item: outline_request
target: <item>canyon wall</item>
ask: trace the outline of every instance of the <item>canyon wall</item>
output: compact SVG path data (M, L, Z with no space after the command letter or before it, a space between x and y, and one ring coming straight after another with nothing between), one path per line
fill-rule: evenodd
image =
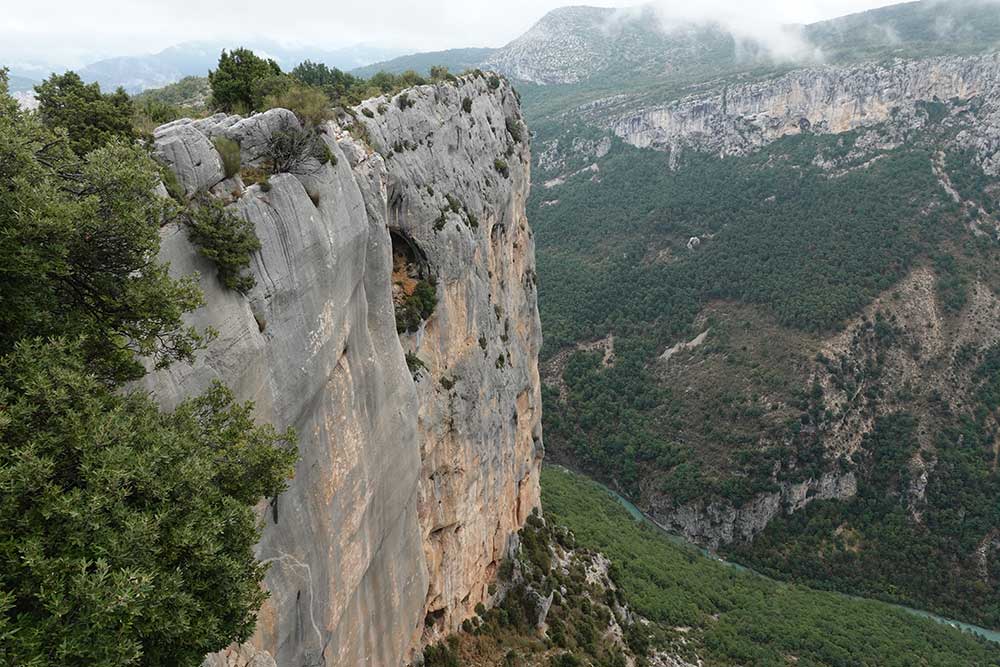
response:
M259 420L297 429L299 461L287 491L260 504L263 532L256 556L271 565L264 585L270 593L250 643L207 658L208 665L392 666L408 662L426 642L457 627L480 602L489 602L488 586L514 534L538 502L538 476L542 451L537 354L541 338L535 299L533 246L524 213L529 178L527 135L513 89L481 74L376 99L317 129L330 159L312 159L295 173L282 173L249 187L238 174L227 179L212 140L221 136L239 142L243 168L265 166L268 138L299 127L294 115L280 108L246 118L222 115L173 123L156 130L156 156L174 172L188 197L212 196L254 225L262 246L250 265L257 285L244 296L223 287L177 223L164 226L162 255L176 275L198 271L207 303L189 317L192 324L219 332L193 365L181 364L147 377L146 386L168 408L217 379L232 387L240 399L254 401ZM436 287L437 306L415 333L397 334L394 297L394 257L407 252Z
M667 103L616 113L600 121L625 141L638 147L648 147L675 152L687 147L724 156L746 154L779 138L804 132L839 133L877 124L913 110L918 103L955 98L968 99L996 91L1000 85L1000 55L993 54L976 57L942 57L923 60L898 60L887 63L868 63L842 67L819 67L799 69L777 77L738 83L713 85L710 90ZM583 111L586 116L602 115L603 104L598 101ZM996 137L991 135L994 154L997 148ZM610 99L608 103L620 104L620 100Z
M422 87L407 94L404 102L380 98L367 101L355 111L374 149L385 155L389 174L386 226L405 243L414 245L439 282L436 314L416 331L402 335L404 348L425 366L415 375L419 406L417 425L421 452L418 510L430 580L426 608L425 641L452 632L484 602L511 535L539 503L538 471L542 456L540 385L537 364L541 335L536 303L533 238L524 213L530 178L528 136L514 91L485 75L471 75L450 86Z

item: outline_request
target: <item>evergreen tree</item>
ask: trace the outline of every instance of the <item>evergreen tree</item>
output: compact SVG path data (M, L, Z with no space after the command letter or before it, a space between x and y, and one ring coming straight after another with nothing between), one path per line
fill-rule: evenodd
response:
M248 112L260 108L266 96L280 93L271 82L282 75L281 69L274 60L261 58L247 48L239 48L230 52L222 51L216 71L209 72L209 80L212 91L212 100L214 105L221 110L230 112L237 111Z
M201 295L192 279L173 280L159 261L159 223L172 211L154 192L158 170L141 149L114 136L81 158L70 149L76 122L54 132L20 109L8 93L6 72L0 69L0 664L24 667L97 667L198 665L204 654L251 635L256 613L266 594L260 587L266 568L252 556L259 531L253 508L261 497L280 494L294 462L293 434L254 424L251 404L235 404L231 393L219 384L166 414L146 395L123 383L142 375L141 355L161 365L191 357L203 338L181 322L181 316L201 303Z
M271 426L254 426L250 405L237 405L221 384L165 415L145 394L114 392L88 372L80 350L72 344L35 338L22 341L0 363L0 570L0 664L27 667L197 666L205 654L250 637L256 613L266 595L260 586L266 567L254 559L252 548L260 536L253 508L260 497L278 495L291 468L294 452L274 445L292 439L292 433L278 435Z
M171 203L155 194L159 170L142 148L112 137L109 144L94 148L82 159L69 149L80 129L78 125L52 132L32 115L20 112L4 86L0 89L0 292L0 354L10 353L17 341L29 336L48 337L62 336L79 341L93 371L111 383L138 378L144 371L135 354L153 358L161 367L176 359L190 359L203 336L181 322L181 315L201 304L201 296L193 278L172 279L165 264L157 262L160 223L171 213Z
M85 84L76 73L69 71L61 75L55 74L34 88L39 105L39 111L44 124L50 128L63 128L68 132L70 148L80 157L116 138L128 141L136 136L132 124L134 110L132 100L120 86L113 94L102 94L98 83Z

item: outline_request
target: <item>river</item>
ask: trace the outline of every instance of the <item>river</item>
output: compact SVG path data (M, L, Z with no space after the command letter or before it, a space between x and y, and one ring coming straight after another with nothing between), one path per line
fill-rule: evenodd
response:
M637 521L644 522L656 528L671 542L688 547L693 547L707 557L739 570L749 572L761 577L768 578L767 576L739 564L727 561L675 533L668 531L627 499L612 489L595 480L593 481L617 500L629 513ZM942 617L926 611L892 603L882 602L888 605L914 615L930 619L979 636L1000 644L1000 631L992 630L978 626ZM580 474L560 466L555 466L574 474ZM857 597L834 592L835 594L858 599Z

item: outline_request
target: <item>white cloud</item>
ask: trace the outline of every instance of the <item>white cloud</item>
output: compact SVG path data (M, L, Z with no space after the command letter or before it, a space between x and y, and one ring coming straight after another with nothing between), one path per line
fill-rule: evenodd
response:
M419 2L408 0L300 0L287 6L269 0L242 0L238 4L205 2L201 0L34 0L6 3L0 23L0 62L30 61L77 66L100 57L154 52L178 42L209 39L230 40L236 43L262 37L285 42L335 48L361 42L410 50L435 50L463 46L499 46L518 36L548 11L572 0L439 0ZM749 5L739 0L664 0L658 4L671 15L715 19L748 35L767 35L778 49L795 48L776 27L784 23L808 22L891 3L884 0L776 0ZM626 0L611 0L594 4L622 7L637 4Z
M798 29L801 25L895 3L875 0L774 0L767 2L735 2L731 0L701 0L695 3L688 0L653 0L652 4L666 29L679 24L695 22L715 22L731 32L735 37L763 44L776 60L820 60L823 55L802 39Z

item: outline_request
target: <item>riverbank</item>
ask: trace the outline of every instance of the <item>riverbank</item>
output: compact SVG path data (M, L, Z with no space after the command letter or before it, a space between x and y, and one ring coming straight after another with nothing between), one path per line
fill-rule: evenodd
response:
M822 591L775 580L737 564L726 561L664 529L620 494L584 476L560 466L547 465L543 478L543 507L577 532L593 536L593 548L622 550L616 540L627 539L640 543L651 553L643 558L635 585L645 600L660 600L662 588L663 605L678 606L667 599L671 595L678 597L682 603L691 596L701 605L700 592L692 590L695 584L707 587L707 596L742 597L743 589L767 591L767 595L790 598L789 606L798 607L803 619L813 615L819 627L835 628L835 634L851 636L869 622L877 623L869 632L891 634L885 640L894 643L898 636L908 636L908 646L916 646L931 640L931 645L940 646L943 633L956 641L971 634L981 641L1000 642L1000 632L943 618L925 611L829 591ZM626 515L639 526L646 526L658 536L659 541L668 543L676 554L647 543L647 539L620 525ZM763 614L784 612L778 604L763 605L754 598L749 604L758 607L760 612L755 619L745 619L746 623L777 624ZM584 498L592 506L590 519L584 512L577 516L566 509ZM658 567L676 570L679 561L689 573L674 571L664 573L646 572L658 560ZM601 493L620 508L617 519L612 518L615 512L606 507L594 491ZM601 531L600 517L618 523L617 529L611 534ZM967 664L1000 665L999 655L985 662L941 662L942 665ZM842 618L831 618L826 615L835 608ZM739 589L735 592L725 589L726 585ZM836 627L847 621L851 627ZM713 600L703 606L709 608L715 604ZM634 554L624 557L635 561ZM793 625L792 635L799 630ZM951 628L962 632L952 634ZM659 609L659 602L651 609Z

